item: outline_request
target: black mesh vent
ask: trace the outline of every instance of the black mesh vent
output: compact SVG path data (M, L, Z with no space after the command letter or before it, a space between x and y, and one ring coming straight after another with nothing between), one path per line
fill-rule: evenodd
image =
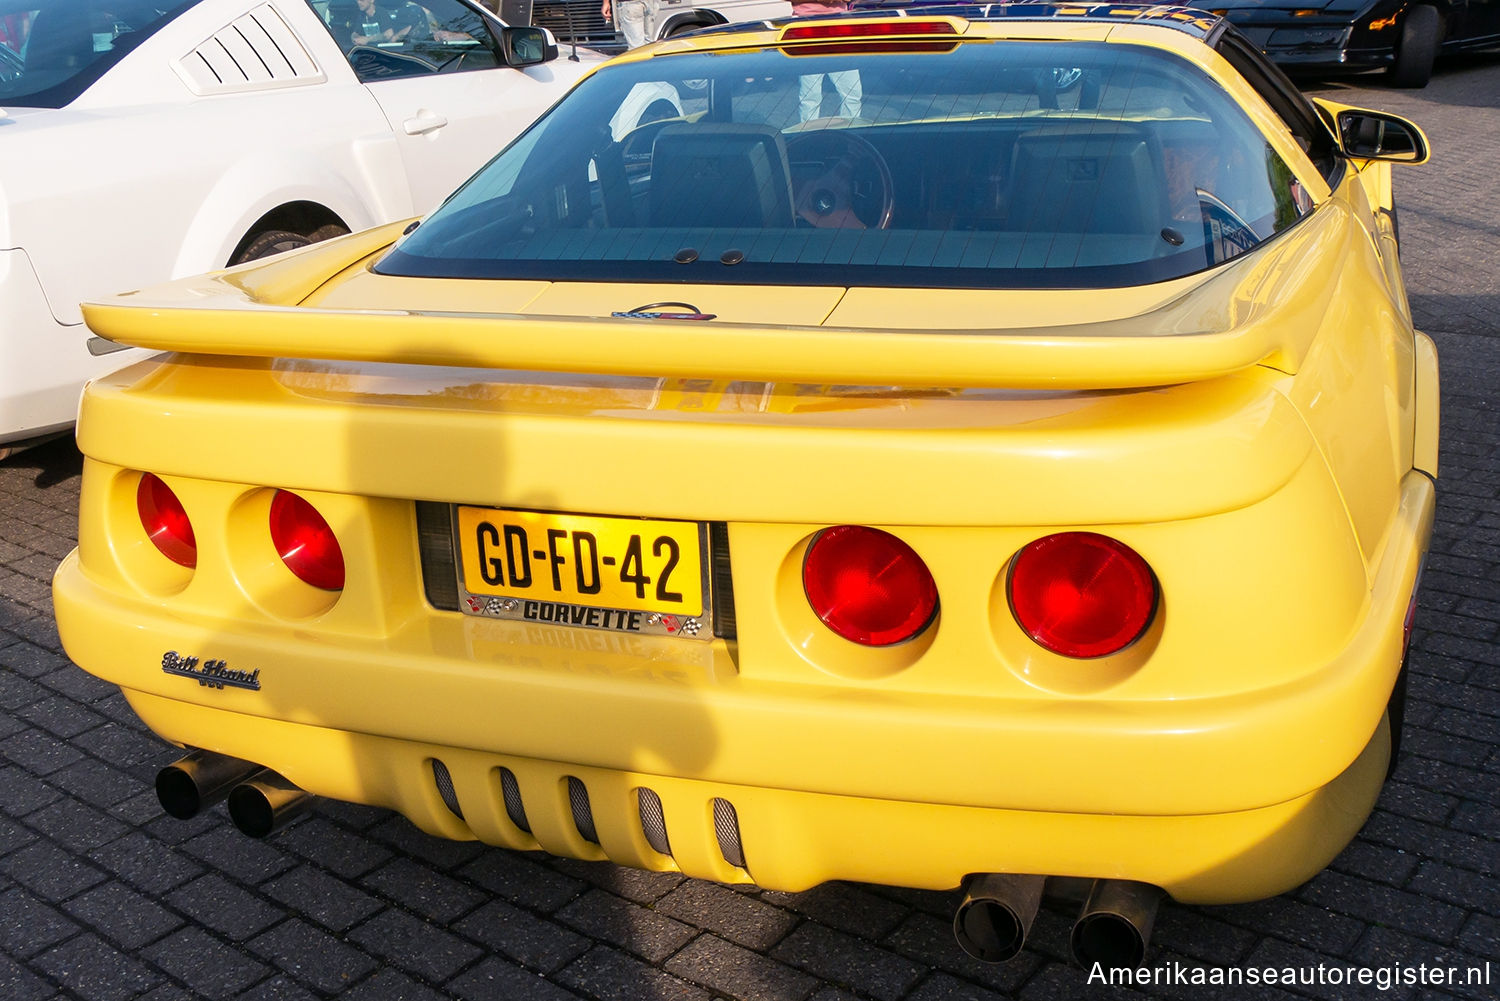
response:
M499 769L503 797L508 817L517 828L529 834L531 831L524 807L518 782L514 774L509 769L503 767Z
M745 868L745 859L742 846L735 807L725 799L715 798L713 802L713 811L715 831L721 853L727 862L741 869Z
M419 551L424 589L427 600L433 608L457 612L459 605L451 510L448 504L418 501L416 505Z
M711 558L711 582L715 637L734 641L737 636L727 525L722 522L710 522L709 535Z
M588 792L582 781L572 776L567 777L571 810L575 824L581 836L586 840L597 845L599 841L592 814Z
M431 763L436 787L443 801L449 810L460 819L464 817L449 770L441 760L433 759Z
M663 807L659 797L654 791L645 788L637 790L640 819L645 837L652 848L660 854L670 856L671 850L665 823Z

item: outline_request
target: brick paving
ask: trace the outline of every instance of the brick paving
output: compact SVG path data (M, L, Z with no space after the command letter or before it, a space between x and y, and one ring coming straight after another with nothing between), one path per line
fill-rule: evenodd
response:
M114 689L74 669L61 652L50 611L51 568L73 545L80 459L63 441L0 463L0 968L0 999L272 999L592 1001L953 1001L1191 995L1195 988L1095 988L1064 961L1069 916L1044 908L1026 954L1003 967L964 957L949 932L953 895L836 884L802 894L758 893L673 877L430 839L388 812L328 802L264 843L240 837L219 809L186 824L160 815L149 781L176 754L142 728ZM1397 171L1403 251L1417 323L1437 339L1443 366L1442 474L1435 543L1416 620L1405 755L1362 834L1327 870L1291 894L1250 905L1207 908L1163 907L1150 961L1194 965L1488 964L1500 984L1500 506L1500 216L1500 56L1446 63L1425 91L1380 90L1362 82L1317 85L1332 99L1409 114L1429 130L1437 163ZM1374 996L1375 988L1262 986L1223 993L1251 999ZM1387 997L1496 998L1500 988L1457 986L1384 992Z

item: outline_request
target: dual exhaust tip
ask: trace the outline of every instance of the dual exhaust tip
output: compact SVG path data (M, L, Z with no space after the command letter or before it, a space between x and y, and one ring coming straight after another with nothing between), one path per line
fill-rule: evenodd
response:
M255 763L204 750L196 750L158 771L155 785L160 804L169 815L179 819L189 819L227 797L230 819L241 832L252 837L264 838L303 812L314 798L278 774Z
M1157 887L1132 881L1106 879L1094 881L1074 923L1070 935L1070 949L1075 963L1090 970L1097 964L1106 969L1135 968L1143 963L1161 893ZM965 879L963 898L954 916L954 933L963 950L978 960L997 963L1014 958L1023 947L1041 903L1046 877L1037 875L978 874Z

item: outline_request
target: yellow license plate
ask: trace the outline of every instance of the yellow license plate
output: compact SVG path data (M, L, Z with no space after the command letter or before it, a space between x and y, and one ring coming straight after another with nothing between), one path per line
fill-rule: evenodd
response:
M459 506L457 528L465 588L470 594L697 617L704 612L703 558L699 524L695 522L645 520Z

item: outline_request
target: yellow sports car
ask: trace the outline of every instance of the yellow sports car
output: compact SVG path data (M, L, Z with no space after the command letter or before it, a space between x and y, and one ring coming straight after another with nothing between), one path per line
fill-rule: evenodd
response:
M1043 891L1087 895L1072 940L1083 963L1138 961L1160 896L1204 904L1266 898L1308 880L1348 843L1372 809L1399 736L1407 628L1433 520L1438 420L1437 360L1431 340L1413 330L1397 252L1390 163L1426 160L1426 138L1400 117L1308 100L1221 18L1174 7L1013 5L887 9L710 30L638 50L597 70L429 217L86 306L99 336L168 353L90 385L77 431L85 457L79 547L57 571L55 612L70 656L120 688L148 726L191 752L157 781L165 809L184 817L225 795L241 829L265 835L314 794L391 808L432 834L792 891L835 879L966 891L954 925L967 950L996 961L1020 949Z

